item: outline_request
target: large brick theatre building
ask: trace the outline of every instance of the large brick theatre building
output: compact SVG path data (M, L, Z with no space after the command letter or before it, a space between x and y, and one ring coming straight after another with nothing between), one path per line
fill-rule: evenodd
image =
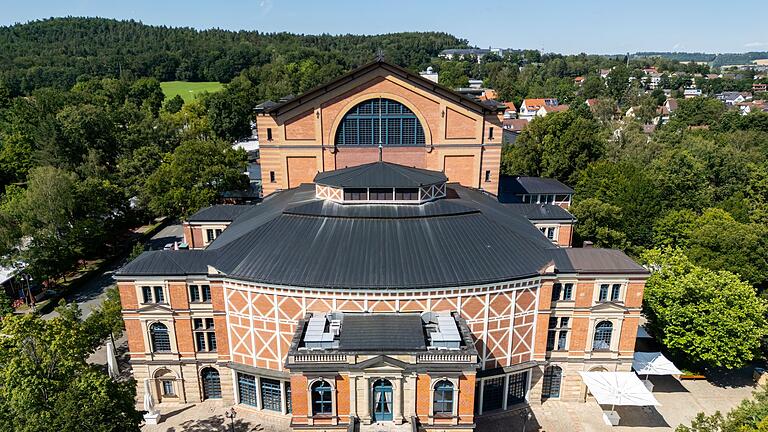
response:
M517 177L511 200L497 200L500 146L497 112L379 60L307 94L270 108L257 119L260 137L268 137L261 149L266 199L255 205L209 207L185 221L186 250L147 251L117 273L132 365L142 399L145 379L150 381L154 399L163 407L211 399L289 417L294 430L347 430L350 424L417 424L421 430L473 431L476 417L550 399L578 400L586 394L578 370L630 371L647 271L618 250L570 247L574 217L567 211L573 191L556 181Z

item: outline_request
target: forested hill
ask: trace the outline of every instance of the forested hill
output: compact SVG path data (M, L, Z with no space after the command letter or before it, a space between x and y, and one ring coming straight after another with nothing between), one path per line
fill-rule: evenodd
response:
M707 62L716 67L732 65L748 64L755 60L768 58L768 52L761 52L733 53L714 54L708 53L665 52L640 52L633 54L633 57L642 58L659 57L681 62Z
M152 76L159 80L214 81L227 82L246 68L265 65L278 60L290 63L303 61L318 66L345 71L371 60L380 49L391 62L413 69L424 67L443 49L468 47L467 41L445 33L429 32L396 33L370 36L348 35L304 35L251 31L201 30L146 25L140 22L95 18L68 17L42 20L0 28L0 85L5 85L14 93L24 94L41 87L69 88L81 76L117 77L121 74L134 77Z

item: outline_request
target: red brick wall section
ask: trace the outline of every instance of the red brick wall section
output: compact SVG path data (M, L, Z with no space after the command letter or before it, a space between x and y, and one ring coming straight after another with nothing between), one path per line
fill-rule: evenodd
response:
M559 245L562 247L571 247L572 243L573 225L569 224L561 224L559 227L558 238L557 240Z
M444 161L444 170L445 174L448 178L449 182L457 182L463 185L473 187L477 186L479 177L475 171L474 164L474 156L470 155L466 155L462 156L445 156Z
M428 168L426 164L426 149L421 147L413 147L395 148L389 147L382 150L382 160L393 163L420 168ZM372 147L355 148L345 147L341 147L335 155L335 165L338 169L360 165L375 162L379 160L379 152L378 148Z
M122 309L127 310L133 310L138 309L138 303L137 294L134 282L118 282L118 288L122 305Z
M195 349L192 332L192 328L189 316L184 317L177 317L174 321L175 333L179 352L182 353L182 357L194 357Z
M429 411L430 407L430 397L431 391L430 387L431 381L429 375L421 374L417 376L416 405L416 413L420 421L424 423L428 422Z
M622 323L622 331L620 336L619 347L620 354L625 355L631 355L634 351L637 333L639 318L635 317L626 317Z
M336 401L337 415L340 419L341 422L346 422L346 417L348 417L350 413L350 396L349 391L350 381L348 375L340 375L336 380Z
M627 291L625 301L625 307L642 307L642 302L644 291L645 281L632 281L628 284Z
M189 309L188 288L186 282L169 282L169 288L170 306L174 309Z
M446 108L446 138L451 139L472 139L476 137L476 126L477 120L462 113L460 113L450 108Z
M195 250L196 246L192 232L193 228L192 227L188 222L184 222L183 225L183 231L184 241L190 248Z
M126 336L128 340L129 347L129 351L133 353L142 353L146 352L144 345L143 332L143 327L141 322L132 318L131 320L125 320Z
M300 374L291 374L291 386L292 412L293 422L299 424L306 424L306 420L308 415L308 402L307 397L308 393L307 388L308 383L307 378Z
M476 378L474 374L468 374L460 377L459 382L459 404L458 408L459 422L461 424L471 424L474 420L473 414L475 402L475 396Z
M288 170L288 188L294 188L303 183L312 183L317 172L317 163L315 157L288 157L286 158Z
M311 109L286 122L285 129L286 140L311 140L315 138L315 117Z

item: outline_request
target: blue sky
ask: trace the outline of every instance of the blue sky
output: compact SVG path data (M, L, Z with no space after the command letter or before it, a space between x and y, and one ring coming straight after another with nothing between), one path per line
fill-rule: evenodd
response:
M235 30L286 31L298 33L371 34L405 31L444 31L469 40L471 44L481 46L542 49L548 52L577 53L617 53L641 51L672 51L739 52L768 50L768 31L758 18L744 18L740 11L765 11L765 1L741 0L727 2L679 0L652 2L584 0L578 2L557 0L501 1L474 2L449 0L437 1L399 0L214 0L132 0L124 1L68 0L1 0L0 26L54 16L96 16L139 20L148 24L195 27L200 29L216 27Z

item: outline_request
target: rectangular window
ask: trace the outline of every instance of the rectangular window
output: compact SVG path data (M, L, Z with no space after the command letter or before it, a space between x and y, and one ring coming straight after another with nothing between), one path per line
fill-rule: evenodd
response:
M563 317L559 318L555 317L550 317L549 320L548 334L546 346L546 351L563 350L567 350L567 337L569 321L569 317Z
M163 396L175 396L175 392L174 388L173 381L169 380L163 380L161 381L162 385Z
M560 203L566 203L570 201L570 195L564 194L560 195L555 195L555 202Z
M190 284L189 289L190 302L199 302L200 300L200 296L199 292L198 287L197 285L191 285Z
M201 288L201 297L202 301L207 303L211 301L211 290L209 285L202 285Z
M363 188L344 188L344 201L363 201L368 199L367 194L367 189Z
M200 318L194 318L193 321L193 328L196 330L203 329L203 320Z
M548 333L546 348L547 351L551 351L554 350L556 335L557 335L556 331L550 330Z
M389 188L371 188L369 191L369 200L382 201L389 201L393 200L393 189Z
M531 195L525 194L527 195L522 195L522 202L525 203L531 203L532 201L532 195Z
M281 389L279 381L265 378L261 378L261 386L262 408L266 410L281 412L282 408Z
M558 338L558 342L557 349L560 350L566 350L567 340L567 330L561 330L559 333Z
M215 233L213 229L206 229L206 243L210 243L214 241L215 239Z
M203 332L195 332L196 351L201 352L207 351L206 350L205 337L205 333Z
M152 294L152 288L148 286L143 286L142 289L142 295L143 303L151 303L153 299Z
M562 300L572 300L573 298L573 283L565 283L564 285L563 283L562 296Z
M612 285L611 296L611 301L619 301L620 297L621 289L621 284L614 284Z
M257 399L256 381L254 376L240 373L237 374L238 380L238 391L240 403L251 406L256 407L258 406Z
M213 329L214 327L214 319L212 318L205 318L205 328L208 329Z
M155 299L155 303L164 303L164 296L163 287L159 286L155 286L154 289Z
M273 139L272 130L271 128L267 128L267 141L272 141Z
M525 402L526 398L528 382L528 371L515 374L509 376L509 382L507 392L507 406L509 406Z
M419 190L416 188L396 188L395 191L395 199L399 201L419 201Z
M490 170L486 170L485 172L484 181L486 182L490 182L491 180L491 172Z
M208 345L207 347L208 351L217 351L217 347L216 336L215 332L207 332L207 341Z
M493 127L489 127L488 139L491 140L495 139L494 138L494 129Z
M276 182L276 178L275 171L270 171L269 173L270 179L270 183L274 183Z
M598 301L606 301L608 300L609 288L609 284L601 284L599 290Z

